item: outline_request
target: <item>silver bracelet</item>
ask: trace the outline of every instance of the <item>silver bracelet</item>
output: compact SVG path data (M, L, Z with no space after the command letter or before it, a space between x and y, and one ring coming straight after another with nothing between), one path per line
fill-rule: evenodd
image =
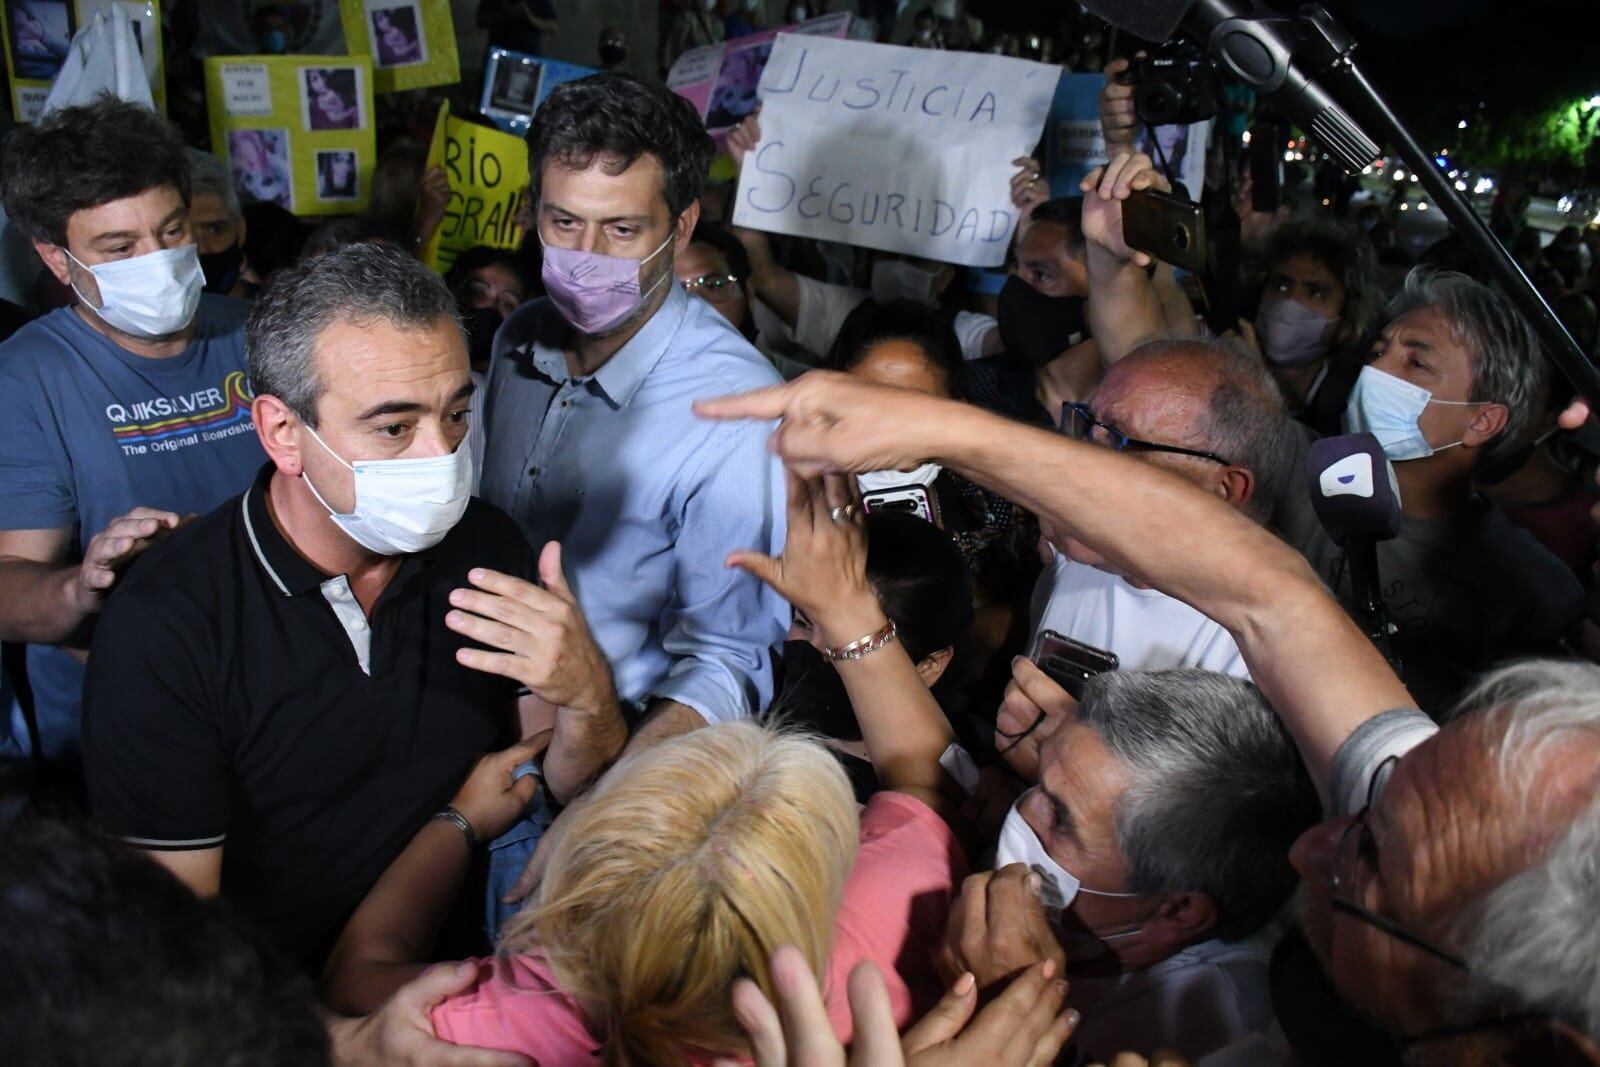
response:
M454 806L448 806L431 817L430 821L444 821L455 825L464 835L470 848L474 848L480 843L470 822Z
M856 661L891 644L897 637L897 628L891 619L885 627L839 648L826 648L822 653L827 660L834 661L844 660Z

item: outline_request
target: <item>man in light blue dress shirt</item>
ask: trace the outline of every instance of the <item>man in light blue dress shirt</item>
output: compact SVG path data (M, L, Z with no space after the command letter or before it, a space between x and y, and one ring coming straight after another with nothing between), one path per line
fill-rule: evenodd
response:
M614 674L619 699L640 712L630 744L648 743L701 725L759 714L773 695L773 654L787 627L787 607L771 591L723 562L735 549L775 550L782 541L782 475L766 446L768 427L713 424L696 418L690 407L696 398L779 383L771 366L714 308L689 296L673 278L673 260L691 238L712 145L691 107L670 91L628 76L608 73L561 86L541 108L528 135L536 222L545 250L545 298L522 306L499 333L482 408L486 448L479 493L511 514L534 546L559 540L569 581Z
M510 514L536 550L552 540L561 543L563 572L613 675L618 717L627 720L629 750L702 726L760 714L773 697L775 658L789 624L787 603L754 578L724 564L738 548L778 553L783 539L783 475L766 446L770 426L710 423L693 415L695 399L780 383L771 365L710 305L687 294L675 280L672 263L692 239L713 145L691 105L664 87L610 72L559 86L541 106L527 135L535 225L544 250L542 277L547 295L514 311L497 334L479 419L484 451L478 493ZM488 904L491 935L509 913L502 898L516 879L515 898L527 890L530 878L517 878L554 814L545 790L530 818L492 845ZM586 754L596 772L619 753L609 746ZM525 736L551 723L524 716ZM550 708L553 720L592 711Z

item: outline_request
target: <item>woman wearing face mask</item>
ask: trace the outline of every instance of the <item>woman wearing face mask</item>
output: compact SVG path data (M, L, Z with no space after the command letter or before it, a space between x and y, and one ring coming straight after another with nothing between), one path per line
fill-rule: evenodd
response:
M1343 225L1314 221L1284 225L1275 234L1266 256L1267 268L1255 323L1241 322L1241 334L1260 351L1279 383L1294 416L1321 434L1338 434L1340 419L1372 338L1384 301L1381 276L1369 244Z
M846 317L826 365L878 384L911 389L948 399L962 399L966 367L952 331L929 318L924 308L907 301L865 302ZM1008 588L1014 583L1028 584L1034 576L1026 567L1018 570L1015 547L1032 531L1018 531L1020 512L1007 501L932 463L910 471L869 472L858 477L862 491L870 493L915 485L929 489L936 522L955 538L982 587ZM1033 553L1022 551L1029 561Z

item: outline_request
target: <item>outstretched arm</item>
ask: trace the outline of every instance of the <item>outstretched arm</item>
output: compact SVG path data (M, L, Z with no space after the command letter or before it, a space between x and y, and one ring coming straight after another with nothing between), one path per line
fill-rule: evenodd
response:
M1043 517L1108 559L1115 567L1189 604L1225 626L1234 635L1255 682L1284 719L1325 798L1332 758L1353 729L1377 713L1415 703L1388 665L1293 549L1210 494L1146 462L1049 432L1025 427L966 405L860 383L842 375L815 372L794 383L742 396L703 401L696 408L704 417L782 419L772 444L788 463L805 472L909 469L932 458Z

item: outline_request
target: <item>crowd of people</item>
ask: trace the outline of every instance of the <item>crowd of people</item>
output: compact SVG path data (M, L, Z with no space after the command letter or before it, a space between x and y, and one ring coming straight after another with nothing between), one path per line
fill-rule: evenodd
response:
M1016 159L1010 195L1020 218L1004 267L989 270L734 226L735 183L710 181L717 147L692 106L656 81L609 71L558 86L532 117L523 244L465 251L443 277L417 258L441 223L450 186L411 139L384 146L369 211L305 231L278 205L242 198L227 167L150 109L107 96L12 131L0 158L0 200L41 267L31 308L14 308L0 350L0 711L0 1059L20 1063L544 1065L1140 1065L1600 1063L1600 648L1593 399L1574 395L1515 306L1446 240L1411 261L1381 204L1343 213L1312 195L1271 215L1244 208L1241 319L1218 325L1195 278L1127 242L1128 199L1173 184L1135 145L1132 92L1114 59L1099 106L1108 155L1071 197L1051 197L1038 158ZM1368 434L1391 466L1400 515L1376 549L1376 606L1350 541L1323 528L1310 456L1339 434ZM1600 232L1504 236L1588 353L1594 353ZM521 40L557 29L549 3L483 3L484 27ZM982 48L982 29L929 12L912 29L924 46ZM720 39L761 5L693 5L676 14ZM734 171L762 141L756 114L726 137Z

